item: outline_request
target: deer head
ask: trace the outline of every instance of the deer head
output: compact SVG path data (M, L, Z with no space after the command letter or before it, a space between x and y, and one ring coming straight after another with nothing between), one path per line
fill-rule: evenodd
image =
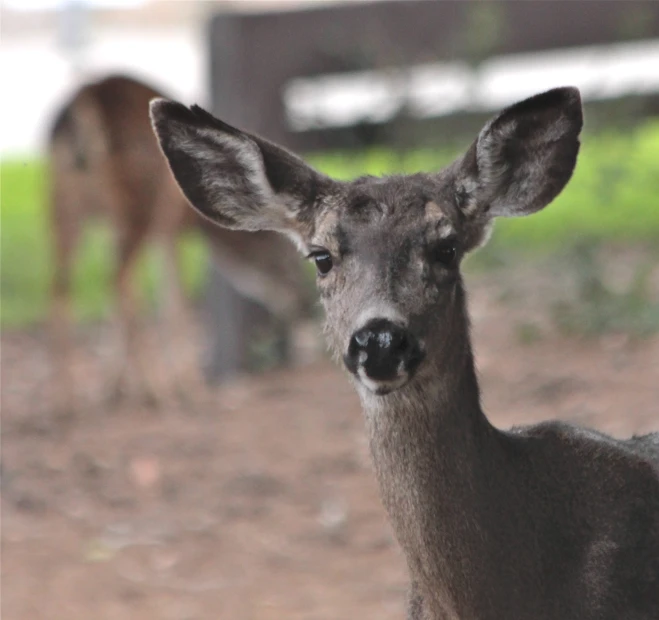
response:
M304 256L314 261L331 346L351 373L363 395L383 395L412 386L459 362L468 350L468 329L460 266L465 255L486 241L495 217L525 216L546 207L559 193L571 177L577 157L582 118L579 92L574 88L558 88L517 103L488 122L465 154L440 172L378 178L365 176L350 182L339 182L321 174L282 147L221 122L197 106L189 107L159 99L150 104L153 126L176 179L193 207L216 224L234 229L279 231L293 240Z

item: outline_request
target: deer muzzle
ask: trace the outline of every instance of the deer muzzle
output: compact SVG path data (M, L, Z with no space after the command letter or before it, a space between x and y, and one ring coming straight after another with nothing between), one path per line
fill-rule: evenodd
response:
M349 371L359 379L368 389L377 394L389 393L405 384L412 376L424 357L419 341L409 330L387 319L377 318L369 321L366 325L354 332L350 340L347 352L344 356L344 362Z

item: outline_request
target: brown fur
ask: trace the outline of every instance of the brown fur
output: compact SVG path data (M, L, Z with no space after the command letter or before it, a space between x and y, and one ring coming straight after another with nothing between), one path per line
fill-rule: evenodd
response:
M116 256L115 287L125 359L119 360L111 395L118 396L125 392L129 378L148 398L159 399L165 388L151 370L152 361L147 358L136 322L137 309L133 287L134 265L146 242L151 239L157 242L164 254L165 306L171 345L182 335L185 310L176 256L176 242L181 232L192 227L202 227L213 249L216 258L230 280L246 295L262 303L289 324L309 309L310 301L301 285L300 272L293 249L280 236L267 232L255 235L212 227L190 209L170 173L151 130L148 114L149 101L162 94L150 86L125 76L111 76L80 88L62 108L53 125L49 143L51 175L52 228L55 244L55 272L53 286L53 348L59 409L66 414L73 410L75 403L72 367L73 352L69 326L71 274L75 252L85 221L95 215L106 216L116 236ZM188 391L199 389L199 384L185 371Z
M326 329L333 349L351 373L363 405L372 454L383 502L408 563L412 583L408 614L410 620L651 620L659 618L659 434L619 441L599 433L555 421L504 432L491 426L482 409L470 338L465 290L459 268L463 256L486 241L494 216L528 215L548 205L569 180L577 159L582 116L578 90L564 87L541 94L507 108L485 126L471 148L448 168L437 173L339 182L325 177L263 139L227 126L199 109L162 101L152 104L153 125L179 184L196 208L214 222L238 228L277 230L294 237L300 248L317 262L319 291L326 311Z

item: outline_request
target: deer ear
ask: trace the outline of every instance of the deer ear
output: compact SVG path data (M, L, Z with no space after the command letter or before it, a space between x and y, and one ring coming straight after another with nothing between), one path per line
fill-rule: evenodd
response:
M175 178L187 198L194 208L207 218L224 227L251 231L262 230L273 230L286 233L300 243L310 232L315 206L333 182L317 172L292 153L268 141L239 130L217 119L198 106L187 107L181 104L156 98L150 105L152 125Z
M567 87L554 89L527 99L508 108L486 124L469 150L457 166L456 189L460 205L466 214L478 217L511 216L527 215L542 209L558 195L568 182L574 169L579 149L579 136L583 123L582 110L579 92L576 88Z

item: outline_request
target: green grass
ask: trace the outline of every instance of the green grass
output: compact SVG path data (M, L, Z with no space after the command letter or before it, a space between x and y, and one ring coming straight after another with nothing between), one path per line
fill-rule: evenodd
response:
M569 186L550 207L532 217L499 221L488 250L477 253L474 264L495 262L497 253L512 250L534 253L551 252L559 248L569 248L577 241L616 242L657 246L659 238L659 121L645 123L628 132L585 136L577 169ZM47 316L52 258L46 195L47 183L44 163L33 160L0 162L1 227L0 232L0 318L2 326L20 326L41 321ZM84 235L74 273L75 316L83 320L109 316L112 307L109 284L112 274L112 249L110 233L101 225L94 225ZM316 154L309 159L320 169L339 178L351 178L359 175L438 170L455 156L455 151L422 149L401 155L382 148L356 154L334 153ZM204 275L205 251L200 238L192 237L182 244L182 257L186 282L192 291L198 287ZM148 255L140 264L139 274L147 304L157 299L158 262Z
M50 214L47 203L47 175L44 163L38 160L0 162L1 225L0 230L0 319L2 327L17 327L41 321L47 317L52 275L53 246L50 234ZM93 222L84 232L76 256L73 273L74 316L80 320L91 320L110 316L113 306L110 286L113 272L113 242L109 229L101 222ZM199 289L205 263L205 247L197 235L188 235L181 244L180 253L186 286L191 292ZM158 297L159 261L151 250L139 261L138 276L146 307L153 306Z
M3 161L0 165L0 197L1 201L0 244L0 291L1 295L0 316L3 326L26 323L41 319L47 303L48 293L47 283L50 275L49 265L48 228L47 214L44 208L44 172L42 162L28 161ZM91 295L93 291L87 291L86 295Z

